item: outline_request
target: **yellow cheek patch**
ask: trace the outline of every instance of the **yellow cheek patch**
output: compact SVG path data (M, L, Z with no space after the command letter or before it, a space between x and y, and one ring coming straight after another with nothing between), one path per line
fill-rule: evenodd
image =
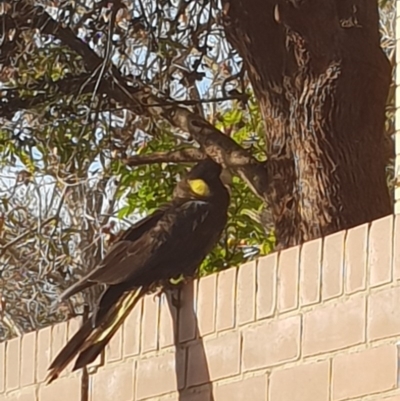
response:
M206 182L200 179L195 179L191 180L188 180L188 183L193 193L199 196L205 197L210 195L210 190Z

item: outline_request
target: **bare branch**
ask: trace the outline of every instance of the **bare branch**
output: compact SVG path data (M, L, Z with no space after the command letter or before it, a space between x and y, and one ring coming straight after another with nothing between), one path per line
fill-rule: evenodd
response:
M145 155L139 155L133 156L128 158L125 163L129 166L136 166L159 163L169 163L167 162L178 163L191 162L203 160L207 156L199 149L192 148L188 149L184 149L171 152L156 152L151 154Z
M81 56L89 72L97 71L104 61L104 60L95 53L89 46L76 36L72 29L57 22L46 12L42 6L33 6L26 0L22 0L17 3L15 15L19 16L19 26L25 26L34 27L46 34L53 35ZM135 89L132 85L128 85L126 80L115 66L112 66L112 72L114 80L104 79L102 81L104 92L110 97L114 99L130 105L134 112L139 113L144 112L138 102L132 95Z
M8 249L27 237L38 229L38 226L34 226L34 227L26 231L2 247L0 253L0 257L3 256ZM40 223L41 227L45 226L51 222L57 220L58 218L57 216L53 216Z
M136 81L135 89L128 85L126 80L114 65L112 71L114 82L109 82L107 78L103 79L103 87L106 94L120 103L129 104L129 108L135 113L143 114L146 107L151 115L165 118L173 125L191 134L196 141L200 144L207 155L235 171L249 186L255 194L265 201L267 198L268 178L265 166L252 157L251 153L245 150L233 140L211 125L205 119L174 103L159 98L152 93L151 89ZM43 10L38 13L37 8L32 11L32 17L34 21L34 25L45 33L53 34L65 44L82 56L88 69L95 71L103 61L90 47L78 38L70 28L62 26L55 21Z
M160 113L172 124L189 133L202 147L209 157L230 168L236 172L249 186L255 194L265 201L267 200L268 178L267 170L264 164L252 157L251 153L243 148L232 139L221 132L201 117L184 108L171 106Z

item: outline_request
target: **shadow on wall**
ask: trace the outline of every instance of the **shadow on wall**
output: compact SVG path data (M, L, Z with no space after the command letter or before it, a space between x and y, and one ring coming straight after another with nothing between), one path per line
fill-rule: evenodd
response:
M160 372L155 372L156 380L146 367L146 379L142 378L140 387L136 379L135 391L132 385L132 391L139 399L159 396L163 393L147 389L143 395L143 389L154 381L161 379L162 383L154 383L155 388L160 386L169 388L168 392L174 391L179 393L172 399L182 401L214 401L211 379L204 343L200 335L203 331L199 328L197 304L197 287L200 280L196 280L187 283L179 289L169 290L163 293L160 298L153 298L152 294L145 298L153 305L158 304L153 312L148 315L156 326L146 330L149 336L154 336L150 341L154 340L152 350L175 347L173 356L171 352L166 353L170 356L167 361L168 366L152 365L152 369L160 369ZM81 401L87 401L91 399L105 399L105 393L111 396L113 386L110 387L105 378L104 374L109 374L109 370L104 371L98 375L97 368L105 366L106 354L103 350L97 363L82 370L81 383ZM125 331L124 335L130 337L130 342L134 341L138 343L137 351L132 356L140 355L139 350L139 343L143 341L144 314L143 303L139 308L136 321L132 320L129 331ZM127 376L116 381L115 385L122 385L121 380L127 380ZM138 323L142 328L135 332ZM159 331L157 336L151 329ZM137 369L135 375L141 375Z
M166 297L173 322L174 332L175 356L176 378L179 395L178 401L214 401L209 371L204 344L200 336L196 310L195 285L198 285L198 280L188 283L179 290L166 293Z

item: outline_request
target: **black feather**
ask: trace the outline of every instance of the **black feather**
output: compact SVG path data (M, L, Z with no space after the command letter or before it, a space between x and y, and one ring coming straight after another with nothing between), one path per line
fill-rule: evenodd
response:
M63 293L62 298L65 299L80 290L96 284L105 284L106 288L90 318L65 346L50 365L49 380L54 380L67 365L78 355L74 369L78 369L93 361L101 352L134 306L145 293L156 284L181 275L193 276L200 264L217 242L226 224L229 199L229 193L220 179L221 167L209 158L197 164L176 186L172 201L137 223L120 236L97 267L91 270L89 274ZM188 180L202 179L210 190L208 194L196 194L192 192Z

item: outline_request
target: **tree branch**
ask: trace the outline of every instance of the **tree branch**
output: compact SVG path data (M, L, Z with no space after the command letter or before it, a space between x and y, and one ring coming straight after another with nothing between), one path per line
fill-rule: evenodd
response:
M33 228L29 229L0 248L0 257L3 256L8 249L13 247L14 245L23 240L27 237L34 232L38 230L38 226L34 226ZM45 226L53 221L57 221L58 219L58 215L55 215L41 222L41 227Z
M34 86L30 87L31 92L40 92L37 94L32 96L20 97L20 90L26 90L26 88L20 88L4 89L5 97L4 95L0 102L0 110L2 115L10 119L14 113L20 110L28 110L34 107L54 101L55 98L59 99L60 94L67 96L76 95L77 93L84 94L93 92L95 88L95 80L92 74L84 73L77 76L72 76L70 75L57 81L39 80ZM107 93L107 86L102 81L100 84L100 92ZM45 92L50 89L51 93Z
M53 19L45 10L42 6L33 6L26 0L19 0L16 5L16 12L14 14L18 20L18 27L35 28L48 35L53 35L57 38L64 44L81 56L88 71L97 73L104 60L95 53L88 45L75 35L71 28L64 26ZM135 89L132 85L128 85L126 80L115 66L111 66L113 80L104 78L102 83L104 91L109 97L130 105L132 111L139 114L144 112L136 98L132 95L138 88Z
M166 119L173 125L191 134L194 139L198 142L205 153L217 162L235 171L249 186L255 194L265 201L267 200L268 176L265 165L253 158L250 152L244 149L232 139L222 133L200 116L191 112L185 108L177 106L175 102L159 98L153 94L150 88L135 80L135 88L128 86L126 80L115 66L111 66L112 78L104 77L102 82L104 93L118 102L125 104L133 112L139 114L145 114L146 109L148 114ZM30 16L33 21L33 25L45 33L54 35L65 44L82 56L89 71L96 71L103 61L89 46L78 38L70 28L62 26L55 21L42 9L38 13L38 8L27 5L26 0L20 0L20 4L24 3L26 7L34 8Z
M230 168L234 171L245 181L255 194L265 201L267 200L268 176L265 164L258 161L253 157L249 151L243 148L230 137L225 135L201 117L181 107L172 106L168 108L165 108L162 114L172 124L189 133L201 146L207 155L219 163Z
M205 159L205 154L199 149L193 148L188 149L184 149L170 152L156 152L151 154L145 155L136 155L128 158L125 162L126 165L131 166L136 166L159 163L169 163L167 162L179 163L199 161Z

